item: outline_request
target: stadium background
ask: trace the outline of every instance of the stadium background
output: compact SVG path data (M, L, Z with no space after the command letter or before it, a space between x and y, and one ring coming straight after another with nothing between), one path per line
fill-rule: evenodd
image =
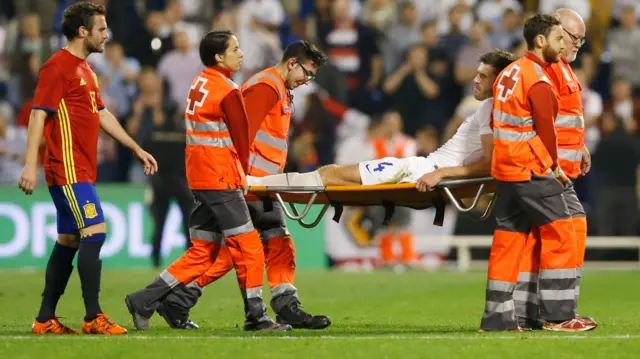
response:
M416 138L419 153L426 155L449 138L462 120L479 106L469 94L478 55L498 46L523 55L522 24L534 12L551 12L562 5L577 10L588 24L587 41L573 66L582 81L587 132L586 142L593 155L592 173L576 182L578 194L588 213L590 239L638 236L638 183L640 100L640 29L637 19L640 1L554 0L350 0L101 0L108 10L107 19L111 36L104 54L92 54L89 59L100 79L101 92L107 106L140 144L150 139L153 109L159 109L172 121L181 122L181 111L191 80L201 67L196 48L201 36L211 29L231 28L237 34L246 59L235 79L238 84L256 71L275 63L286 45L300 38L314 42L329 54L331 64L321 69L314 83L294 91L294 115L288 171L305 172L350 155L340 152L343 140L364 134L369 123L375 123L381 113L391 108L401 111L405 133ZM30 106L40 65L65 42L59 28L63 9L74 1L40 0L2 0L0 4L0 268L44 267L55 237L55 210L41 180L34 196L26 197L16 188L22 165ZM129 153L106 136L100 136L98 189L110 230L102 255L108 268L150 267L150 244L153 225L149 212L151 197L148 181ZM324 268L342 256L376 258L376 246L371 238L356 240L330 220L331 212L315 230L305 230L291 223L300 268ZM431 227L433 212L414 212L413 228L421 253L433 253L429 267L437 267L443 254L454 260L458 253L448 247L452 236L491 235L493 220L477 223L450 210L444 227ZM180 209L172 204L164 229L163 244L164 265L182 253L184 246ZM588 250L587 259L639 261L637 247L626 250ZM426 74L438 89L425 94L415 79L417 71ZM388 81L403 68L412 68L395 89ZM354 120L343 120L338 102L360 115ZM409 50L418 44L427 49L426 59ZM341 31L334 25L354 20L355 26ZM487 249L473 250L473 258L486 258ZM357 262L355 268L370 268L374 262ZM318 88L324 88L335 101L329 103Z

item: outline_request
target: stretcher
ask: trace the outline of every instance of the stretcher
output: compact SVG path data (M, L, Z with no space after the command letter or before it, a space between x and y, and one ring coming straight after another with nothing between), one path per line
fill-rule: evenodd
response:
M483 194L495 193L496 181L491 177L480 177L480 178L445 180L435 187L433 191L419 192L412 183L359 186L310 186L304 187L282 186L252 186L248 189L247 200L263 200L267 212L273 205L273 201L278 201L288 218L297 222L305 228L313 228L319 224L329 207L333 207L335 215L332 220L339 222L344 206L362 207L367 206L381 206L385 208L385 214L384 225L390 220L397 206L418 209L423 209L434 207L436 211L433 225L442 226L444 219L445 207L451 203L459 212L470 213L476 208ZM494 194L483 213L473 219L481 221L488 218L497 198ZM315 219L306 220L313 205L323 205ZM295 204L304 204L303 210L299 211ZM471 199L471 203L467 205L462 200ZM286 207L287 202L291 211Z

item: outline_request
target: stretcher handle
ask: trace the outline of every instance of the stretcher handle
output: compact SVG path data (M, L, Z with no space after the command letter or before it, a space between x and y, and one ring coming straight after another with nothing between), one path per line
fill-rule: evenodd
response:
M494 194L486 208L484 212L480 217L476 218L472 216L470 216L472 220L477 221L483 221L487 219L491 213L494 206L497 201L498 194Z
M481 184L475 197L472 203L469 207L465 207L462 202L455 198L449 188L443 186L442 188L449 199L458 211L465 213L472 211L477 205L482 194L484 188L484 184L485 183Z
M298 221L302 220L307 215L311 208L314 203L318 193L313 193L311 196L309 201L303 210L301 214L297 214L297 209L295 215L290 213L287 208L279 192L275 192L276 198L282 207L284 212L287 217L293 220Z
M470 178L462 179L456 179L444 180L434 187L441 188L452 187L460 185L467 185L482 184L494 181L495 179L489 176L487 177Z
M314 221L310 223L306 223L303 219L304 217L296 221L304 228L308 229L316 227L320 222L329 207L328 203L323 206L323 207L318 215ZM294 203L289 203L290 206L295 215L298 216L299 214L297 208L296 208Z

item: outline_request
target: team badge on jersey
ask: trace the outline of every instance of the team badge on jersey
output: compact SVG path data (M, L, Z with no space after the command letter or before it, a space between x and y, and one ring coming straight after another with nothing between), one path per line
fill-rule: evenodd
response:
M96 207L94 203L88 203L83 206L84 216L85 218L90 219L97 217L98 214L97 211Z

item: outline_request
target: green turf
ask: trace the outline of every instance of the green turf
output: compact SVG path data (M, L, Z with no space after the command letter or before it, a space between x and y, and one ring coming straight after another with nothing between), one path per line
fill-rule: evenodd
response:
M331 328L321 331L298 330L288 333L255 334L242 332L242 308L234 277L229 276L208 288L191 316L202 328L198 331L178 331L169 329L160 317L153 317L150 332L139 333L132 329L131 319L123 302L124 295L147 284L157 273L148 271L110 271L104 274L101 295L103 309L115 320L131 329L126 336L117 337L75 336L36 336L29 333L31 324L38 308L43 278L42 273L0 272L0 357L5 358L90 358L94 356L113 358L290 358L529 358L640 358L640 271L586 271L583 283L580 313L595 316L601 325L593 332L574 334L541 332L525 333L476 333L483 308L485 273L433 273L411 272L400 274L385 272L369 273L299 272L296 283L306 310L329 315L333 321ZM65 323L76 329L80 328L84 313L77 275L74 274L57 310Z

